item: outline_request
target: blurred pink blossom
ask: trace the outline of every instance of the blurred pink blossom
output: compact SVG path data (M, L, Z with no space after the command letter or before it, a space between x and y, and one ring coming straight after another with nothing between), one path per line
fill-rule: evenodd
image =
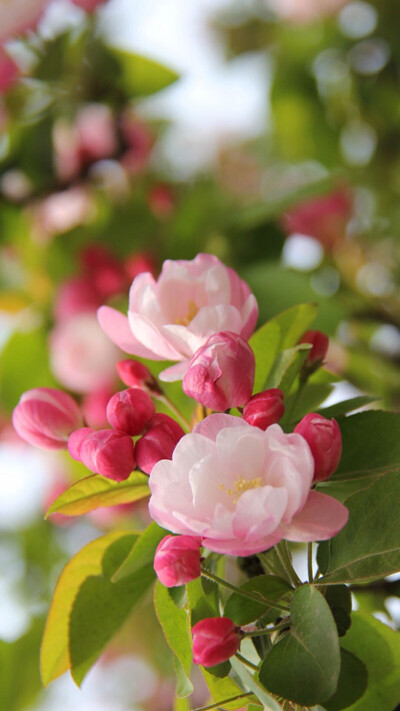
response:
M88 312L95 312L101 303L101 298L95 289L91 281L83 277L75 277L65 281L60 287L56 295L54 306L54 316L57 321L64 321L78 314Z
M117 151L117 141L115 131L114 118L110 108L103 104L95 103L84 105L77 113L75 124L80 155L82 160L90 162L110 157Z
M76 227L89 221L94 214L94 202L89 192L85 187L77 185L64 191L54 193L49 196L36 205L34 209L34 220L36 237L42 239L57 234L69 231Z
M333 14L343 6L349 0L269 0L269 4L279 17L294 23L308 23L319 19L324 16Z
M212 414L196 425L193 431L182 438L176 446L171 460L160 460L150 472L149 484L152 494L149 504L150 515L161 526L175 533L202 537L203 546L215 552L245 556L255 554L271 547L282 539L301 542L330 539L347 523L348 511L338 500L326 495L312 490L314 463L310 449L305 439L299 434L285 434L277 423L263 431L246 423L243 419L224 414Z
M128 313L127 317L114 309L106 306L101 307L98 313L100 323L105 332L121 349L130 354L155 360L171 360L179 363L160 373L160 380L173 381L184 378L191 357L208 339L211 335L219 331L228 330L237 333L247 340L255 328L258 315L257 303L247 284L241 280L235 271L225 266L214 255L200 254L193 260L165 261L157 282L150 273L138 274L131 287Z
M120 353L105 335L99 325L95 314L83 313L70 318L65 322L60 322L53 330L50 337L50 363L54 374L63 385L73 391L85 393L111 385L116 376L115 366L120 357Z
M106 414L107 405L115 390L109 386L105 386L87 393L84 398L81 405L85 421L89 427L96 429L101 429L108 426L108 422Z
M14 36L35 28L44 10L49 3L49 0L29 0L29 3L25 0L1 0L0 5L0 42Z
M71 0L73 4L79 7L80 7L87 12L93 12L98 6L102 5L107 1L105 0Z
M3 48L0 44L0 92L4 93L8 91L14 84L17 80L19 75L19 69L17 65L7 52Z
M133 114L129 109L123 115L121 119L121 131L126 147L126 151L121 161L126 170L133 175L140 174L145 168L148 162L154 141L153 135L148 125L142 120Z
M282 221L284 229L289 233L298 233L312 237L319 241L326 249L330 250L345 237L346 226L351 216L353 208L353 201L350 191L346 188L342 187L331 193L317 197L294 206L283 217Z

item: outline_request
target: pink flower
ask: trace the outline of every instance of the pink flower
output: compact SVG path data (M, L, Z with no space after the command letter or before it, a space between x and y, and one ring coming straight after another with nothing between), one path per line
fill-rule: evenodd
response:
M179 362L161 373L160 379L166 381L180 380L184 377L191 357L208 339L212 334L222 330L228 330L238 334L247 340L253 331L257 320L258 310L255 298L248 287L233 270L225 266L214 256L200 253L193 261L166 261L156 282L150 273L138 274L131 287L128 317L107 306L101 307L98 313L101 326L110 338L125 351L136 356L159 360L170 360Z
M82 414L76 402L67 394L59 390L48 388L35 388L24 393L21 397L19 403L14 410L12 419L14 428L21 438L29 443L45 449L55 449L66 448L69 435L83 424Z
M144 252L135 252L126 259L124 264L126 273L131 280L135 279L138 274L145 272L150 272L154 277L157 271L155 258L152 254Z
M341 187L334 192L311 199L293 207L283 218L283 227L290 233L298 233L313 237L321 243L326 249L331 250L344 238L346 227L353 210L353 202L352 197L348 189Z
M158 462L151 471L149 483L152 494L149 504L150 515L161 526L173 532L188 535L201 536L204 546L215 552L246 556L268 549L284 538L293 541L309 541L329 539L345 525L348 515L347 509L334 498L310 489L313 481L314 463L309 446L303 437L297 434L285 434L277 423L263 431L246 423L243 419L224 414L212 414L196 425L193 431L182 438L174 449L172 461L163 460Z
M124 267L116 257L105 247L98 245L94 245L83 250L80 256L86 277L92 284L94 288L102 299L124 292L128 282Z
M92 12L100 5L105 4L103 3L107 0L72 0L72 3L77 6L82 8L83 9L87 12Z
M110 385L115 377L115 365L119 358L120 353L104 334L98 324L95 314L85 313L72 317L63 323L59 323L53 330L50 337L50 361L53 372L59 381L66 387L73 391L85 393Z
M271 425L277 423L283 416L285 409L283 402L283 394L281 390L276 388L272 388L255 394L246 404L243 410L243 417L245 421L252 425L264 430Z
M235 333L224 331L212 335L203 346L196 351L189 363L182 385L184 392L202 404L214 410L221 411L240 406L247 402L251 396L254 384L255 358L252 350L245 340Z
M107 418L110 425L115 429L133 436L141 434L152 419L155 414L155 407L149 395L142 390L135 388L131 388L114 394L107 405Z
M193 659L194 663L208 667L216 665L228 660L232 656L239 650L242 637L243 636L239 627L235 625L231 619L224 617L217 617L213 618L207 618L200 621L192 628L193 646Z
M154 560L154 568L160 582L167 587L172 587L185 584L199 577L201 573L200 552L201 540L199 537L187 536L175 536L167 535L159 544L156 550Z
M0 92L7 92L14 84L17 80L19 75L19 69L17 65L7 52L6 53L1 45L0 48Z
M112 386L108 385L87 393L83 399L81 406L83 411L85 422L91 427L95 429L102 429L108 427L108 422L106 414L107 405L115 390Z
M82 427L78 429L71 433L68 439L68 451L71 457L77 461L81 461L81 447L84 441L88 435L93 433L95 431L90 427Z
M76 450L80 459L85 465L89 469L93 472L99 474L116 481L121 481L126 479L136 466L133 441L131 437L123 433L117 432L111 429L104 429L106 430L93 431L83 438Z
M150 394L153 394L153 396L160 395L162 391L156 379L145 365L132 359L124 359L126 360L119 361L116 366L118 374L123 383L130 387L143 389Z
M95 312L99 306L101 302L100 296L94 287L91 281L82 277L75 277L65 281L59 289L56 298L54 308L54 316L57 321L64 321L75 315L86 312Z
M29 0L29 3L24 0L3 0L0 4L0 42L31 29L35 28L45 8L49 4L49 0Z
M305 363L306 369L312 372L321 366L327 353L329 345L329 339L327 335L319 331L311 330L304 333L302 337L300 338L299 343L307 343L312 345L311 349L308 353Z
M309 446L315 462L314 481L321 481L330 477L336 469L339 463L342 452L342 442L340 429L335 419L327 419L316 413L312 413L305 416L297 425L294 431L302 436L307 442Z
M170 459L175 448L178 442L184 435L184 431L176 421L167 415L158 412L151 421L148 431L136 442L135 452L137 463L140 469L149 475L155 464L162 459Z
M148 204L150 209L155 216L160 219L166 219L170 217L174 211L176 202L174 194L170 186L165 184L160 184L153 185L148 194Z
M117 151L117 142L115 131L113 114L108 106L98 103L90 103L80 109L77 114L76 119L76 129L80 153L82 158L90 162L110 157Z

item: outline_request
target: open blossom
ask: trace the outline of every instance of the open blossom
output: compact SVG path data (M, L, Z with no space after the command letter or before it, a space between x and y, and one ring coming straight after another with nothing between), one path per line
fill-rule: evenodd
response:
M22 439L33 445L46 449L55 449L66 448L68 437L72 431L80 427L84 423L79 406L67 393L51 388L36 388L23 393L13 413L13 426Z
M154 360L170 360L179 362L160 374L160 380L173 381L184 378L191 357L208 339L211 335L219 331L232 331L247 340L255 328L258 312L256 300L249 288L232 269L225 266L214 255L200 254L192 261L179 260L175 261L167 260L157 281L148 273L138 274L130 289L128 317L107 306L101 307L98 313L100 324L109 337L127 353Z
M185 435L175 447L172 459L157 462L150 473L149 484L152 494L149 504L150 515L161 526L173 532L201 537L204 546L215 552L246 556L268 549L282 539L302 542L329 539L347 523L348 511L340 502L330 496L311 490L314 471L314 460L306 440L299 434L285 434L278 424L274 424L265 431L247 424L243 419L224 414L212 414L196 425L192 433Z

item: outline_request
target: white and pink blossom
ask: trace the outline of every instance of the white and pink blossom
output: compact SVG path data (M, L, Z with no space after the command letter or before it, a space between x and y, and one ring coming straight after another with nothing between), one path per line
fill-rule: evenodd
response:
M325 494L311 490L314 472L314 460L306 440L299 434L285 434L277 423L263 431L246 423L243 419L224 414L212 414L197 425L192 432L184 436L176 446L171 459L157 462L151 471L149 483L152 494L149 504L150 515L161 526L175 533L202 537L203 546L218 553L247 556L270 548L282 539L303 542L330 539L347 523L348 511L339 501Z
M179 362L160 374L160 380L173 381L184 378L190 358L208 339L211 335L219 331L232 331L247 340L255 328L258 314L257 302L246 283L230 268L225 266L214 255L200 254L193 260L166 260L157 282L150 273L139 274L131 285L128 317L107 306L101 307L98 313L101 326L114 343L127 353L155 360L170 360Z

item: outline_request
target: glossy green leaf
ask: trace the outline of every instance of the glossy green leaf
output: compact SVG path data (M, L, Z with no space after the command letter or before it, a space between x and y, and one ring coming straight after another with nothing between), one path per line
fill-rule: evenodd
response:
M117 482L100 475L92 475L80 480L63 492L52 504L47 512L46 517L54 513L61 513L65 515L74 516L85 514L100 507L131 503L150 495L147 476L141 472L135 471L127 479L121 482Z
M275 644L267 655L260 671L260 680L269 691L300 704L311 706L324 701L331 697L336 690L340 671L340 654L338 637L335 623L327 602L318 590L309 584L296 589L291 606L291 629Z
M189 679L192 662L192 651L188 628L189 623L187 611L176 606L169 595L168 589L159 582L157 582L155 587L154 596L154 602L156 614L164 633L165 638L170 648L179 662L177 666L178 673L177 674L178 683L177 688L177 695L181 696L185 696L191 693L193 687ZM186 681L182 676L182 671L186 677Z
M121 626L134 606L138 603L155 579L155 574L152 564L148 564L133 574L116 583L112 582L112 576L131 549L133 536L127 535L109 545L103 557L101 574L93 575L85 579L78 591L72 606L69 623L71 673L78 686L111 639Z
M224 615L232 619L238 625L246 625L264 615L271 607L268 603L262 602L257 602L235 592L228 598L224 610ZM277 601L292 589L288 582L280 578L270 575L264 575L253 578L240 587L243 590L262 595Z
M301 304L292 307L271 319L253 334L248 342L256 355L256 369L254 391L257 392L263 389L276 359L282 350L294 347L303 333L314 320L318 307L314 304Z
M113 581L117 582L127 576L131 575L149 563L153 564L155 551L160 541L167 535L167 530L160 528L154 521L143 532L134 543L131 550L121 565L116 571L113 576Z
M352 615L353 619L352 626L342 641L342 646L361 660L364 664L368 673L368 683L366 691L361 698L346 709L346 711L384 711L394 711L400 699L400 634L368 614L357 612Z
M310 348L308 344L302 344L283 350L278 356L264 386L266 388L272 388L279 387L285 395L288 395L293 384L296 378L300 373L302 366L306 359Z
M79 589L85 580L91 576L101 575L103 557L108 548L115 542L127 537L125 532L112 532L88 544L68 562L61 574L56 586L47 620L42 643L40 663L42 681L45 686L62 674L70 668L69 637L69 619L73 604Z
M341 648L341 667L337 689L335 693L328 701L323 703L327 711L339 711L346 709L359 699L365 692L368 682L368 673L365 666L358 657Z
M118 61L121 71L120 81L124 89L133 96L146 96L157 92L167 87L179 78L178 74L172 70L157 62L146 57L113 47L108 49L113 57Z
M323 577L317 582L323 584L362 582L379 578L398 571L400 567L400 519L396 502L400 501L400 471L386 472L368 488L353 494L345 502L349 512L348 524L334 538L319 545L317 558Z
M221 708L233 711L242 708L246 701L241 698L245 692L243 690L231 677L219 678L209 673L208 669L200 666L201 671L213 700L221 706ZM232 701L227 703L221 703L225 700L234 698L239 697L236 701Z
M336 624L339 636L340 637L344 635L351 625L351 616L352 602L350 589L344 585L333 585L327 587L325 591L325 598L330 608Z
M376 399L372 397L362 395L335 404L318 410L319 413L328 419L333 418L338 418L348 413L350 413L374 402Z
M205 587L204 582L212 582L206 581L200 577L186 584L187 595L191 618L191 625L193 626L199 621L208 617L219 616L219 609L218 586L214 583L210 586Z
M285 413L279 424L283 427L287 422L293 425L301 419L302 417L311 412L315 412L318 407L331 393L333 389L332 385L328 383L309 383L303 390L297 399L297 391L285 398Z
M252 675L246 667L235 657L231 658L232 667L245 688L246 688L253 692L254 694L261 703L264 711L281 711L281 705L274 699L270 695L260 683L257 677Z

